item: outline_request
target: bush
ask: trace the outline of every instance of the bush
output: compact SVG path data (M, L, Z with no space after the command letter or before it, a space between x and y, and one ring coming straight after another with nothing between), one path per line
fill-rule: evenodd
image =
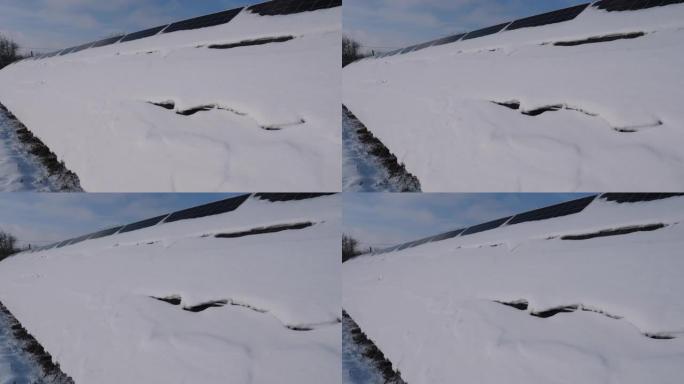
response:
M23 58L19 55L19 45L13 41L1 35L0 36L0 69L1 69L10 64Z
M355 61L359 60L365 57L365 55L361 53L360 49L361 47L360 43L344 35L342 45L342 66L344 67L350 64Z
M0 261L20 251L16 248L17 239L13 235L0 231Z

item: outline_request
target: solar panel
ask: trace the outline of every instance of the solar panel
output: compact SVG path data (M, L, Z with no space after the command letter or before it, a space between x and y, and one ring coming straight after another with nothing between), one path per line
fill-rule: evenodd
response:
M413 51L417 46L418 45L412 45L414 46L410 46L403 49L398 53L403 54Z
M518 224L519 223L543 220L570 215L580 212L586 208L597 196L591 196L550 206L516 215L508 222L508 225Z
M119 233L125 233L153 226L159 223L169 215L163 215L153 218L144 220L124 226Z
M460 34L448 36L447 37L432 41L431 46L438 46L452 43L461 40L465 35L466 37L466 33L462 33Z
M418 51L429 47L435 42L433 41L428 41L430 42L423 43L416 46L415 47L414 51Z
M291 201L304 200L316 198L326 196L334 195L336 193L258 193L253 196L258 199L265 200L272 202L278 202Z
M597 2L592 6L608 11L627 11L645 9L660 6L682 3L684 3L684 0L602 0Z
M504 29L504 28L510 24L509 22L485 28L470 32L463 37L463 40L467 40L481 37L497 33Z
M342 0L274 0L271 1L255 5L248 7L248 10L263 16L284 15L338 7L342 6Z
M591 3L586 3L580 5L546 13L525 18L517 20L510 24L506 29L509 30L513 30L523 28L534 27L556 23L567 21L574 19L588 7Z
M121 35L117 36L108 38L95 42L92 46L92 48L100 47L110 45L115 43L122 39L125 35Z
M461 236L469 235L489 230L497 228L501 226L508 221L512 217L508 217L499 219L478 225L470 227L463 232Z
M431 241L434 242L441 241L456 237L461 234L466 230L466 228L462 228L457 230L438 235L433 237Z
M79 46L73 49L70 53L74 53L82 51L91 47L93 43L94 42L90 42Z
M626 203L645 202L665 199L673 197L684 196L684 193L606 193L602 195L599 198L609 201L620 203Z
M70 243L73 239L68 239L70 240L66 240L61 242L57 244L56 248L61 248L65 246Z
M117 227L111 228L94 233L89 236L88 239L93 240L91 239L96 239L106 237L114 234L124 227L120 226L119 226Z
M66 49L65 49L60 52L59 55L62 56L73 52L77 47L71 47Z
M203 217L220 214L232 211L238 208L250 195L246 194L241 196L203 205L201 206L188 209L172 213L163 221L167 223L183 220Z
M214 26L227 23L240 13L243 8L234 9L208 15L185 20L171 24L163 33L169 33L182 30L190 30Z
M120 41L121 43L140 39L156 35L165 28L168 26L167 25L160 26L140 31L129 34L123 37Z
M69 244L69 245L73 245L84 241L88 239L90 236L90 234L82 236L81 236L77 238L73 239L72 240Z

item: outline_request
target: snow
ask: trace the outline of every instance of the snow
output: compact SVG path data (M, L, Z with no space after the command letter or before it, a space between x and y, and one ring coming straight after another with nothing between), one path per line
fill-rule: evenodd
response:
M29 191L44 192L55 192L64 190L64 186L57 177L50 177L48 170L43 166L37 158L29 153L26 148L19 140L16 134L16 122L11 120L4 111L0 107L0 192L25 192Z
M25 327L77 383L161 382L168 383L303 383L340 382L341 288L339 266L340 201L337 195L302 201L273 203L251 198L235 211L209 217L175 222L46 251L20 254L0 262L0 299ZM227 239L216 238L211 235L279 224L295 223L309 221L316 225L305 229ZM193 313L182 309L215 300L227 300L226 306ZM182 303L178 307L151 297L180 296ZM309 332L293 330L287 327L312 327Z
M0 384L33 384L31 383L41 384L40 377L40 370L26 355L22 350L18 342L12 337L9 320L4 313L0 311Z
M349 318L343 318L342 335L342 383L347 384L376 384L383 383L384 380L381 372L374 366L372 361L364 356L361 346L354 342L351 331L353 324Z
M467 382L490 383L619 383L679 383L684 372L684 303L681 298L684 263L681 252L684 241L684 197L625 205L596 199L582 213L543 221L523 223L385 254L357 258L343 264L344 307L367 335L384 353L408 383L450 383ZM669 224L665 229L577 241L562 240L553 236L652 223ZM529 314L577 304L578 310L542 319ZM498 303L520 301L529 302L528 310L520 310ZM653 339L646 335L669 336L673 339Z
M359 122L343 112L342 120L343 156L342 188L344 192L399 192L420 190L406 177L396 176L392 177L390 172L382 163L379 158L370 153L370 147L361 141L356 131L362 127Z
M590 7L574 20L540 27L505 31L489 36L378 59L366 59L348 66L343 71L343 102L420 180L423 191L554 191L619 190L642 191L681 190L684 186L684 130L684 113L680 101L684 95L684 4L676 4L637 11L607 12ZM634 39L566 47L554 46L553 42L585 39L589 37L632 32L646 32L645 36ZM563 109L533 117L521 113L550 105L563 105ZM515 110L493 103L515 101L520 102L520 110Z
M341 148L340 95L341 7L283 16L260 16L244 10L228 24L195 30L175 32L41 60L26 60L0 70L0 100L80 178L82 187L90 192L177 191L340 191ZM294 36L287 42L226 49L209 49L207 45L233 43L260 38ZM218 105L216 109L183 116L149 103L169 101L180 111L203 105ZM282 127L278 131L262 129L271 126Z

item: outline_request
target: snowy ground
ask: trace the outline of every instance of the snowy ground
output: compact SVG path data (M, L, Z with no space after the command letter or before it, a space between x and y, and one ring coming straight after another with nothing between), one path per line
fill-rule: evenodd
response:
M379 158L371 154L369 146L360 141L357 131L363 126L350 115L344 112L342 116L343 142L343 191L348 192L402 192L407 191L420 192L419 184L409 177L392 177L389 170L383 165Z
M4 110L0 107L0 192L25 192L29 191L40 192L54 192L78 189L78 185L64 185L63 180L55 176L51 176L46 168L35 155L30 154L26 146L18 138L16 132L17 122L11 119Z
M25 60L0 70L0 100L73 171L80 176L82 187L88 192L179 191L340 191L341 149L340 95L341 7L283 16L260 16L244 10L228 24L194 30L174 32L40 60ZM257 39L291 37L289 41L214 50L210 45L224 45ZM207 107L191 115L180 114L199 107ZM168 109L151 103L163 103Z
M410 384L475 382L480 383L679 383L684 372L684 304L682 300L684 261L680 252L684 244L684 197L657 201L627 204L597 200L581 213L543 221L523 223L385 254L357 258L343 264L344 307ZM658 223L667 225L657 230L582 240L562 240L561 236L594 233L609 229L639 226Z
M684 189L684 110L680 107L684 94L684 3L637 11L607 12L590 7L574 20L540 27L506 31L493 35L384 58L362 60L343 69L343 102L420 180L423 191L558 191L615 190L646 191L679 190ZM552 43L582 40L590 37L641 32L645 35L635 38L572 46L556 46ZM538 108L555 106L554 110L538 114ZM510 108L496 103L510 103Z
M0 299L76 383L254 383L340 383L341 322L340 241L340 196L329 196L303 201L273 203L252 198L235 211L208 217L161 224L154 227L84 242L62 248L18 255L0 262ZM311 221L314 225L308 228L234 238L218 238L213 235L241 232L256 228ZM197 312L197 306L209 303L217 305ZM155 298L178 299L179 303L164 302Z

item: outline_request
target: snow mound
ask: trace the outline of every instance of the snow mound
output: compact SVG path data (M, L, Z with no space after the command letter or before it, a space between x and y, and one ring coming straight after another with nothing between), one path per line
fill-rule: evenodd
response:
M172 383L198 382L205 383L307 383L340 382L341 332L339 254L340 215L339 196L332 195L300 200L279 199L254 195L233 211L207 216L162 223L146 228L83 241L58 248L20 254L0 262L0 299L25 327L77 383L159 382Z
M681 299L684 259L680 256L684 241L684 197L676 196L660 199L626 202L609 194L594 199L580 212L548 219L528 221L385 253L353 259L343 264L344 308L409 383L446 383L467 382L490 383L606 382L635 383L651 382L678 383L684 371L680 360L684 350L684 304Z
M80 50L82 45L38 59L21 61L0 71L0 100L79 176L83 188L88 191L323 191L340 190L341 146L339 55L341 48L341 6L305 12L267 16L245 7L227 23L203 28L155 34L149 37Z
M365 59L343 69L343 103L419 178L423 191L542 191L621 190L644 191L681 190L684 186L684 157L680 149L684 143L684 115L679 102L684 96L684 3L629 11L609 11L596 4L586 8L572 20L532 27L502 30L485 36L444 44L409 48L385 57Z

